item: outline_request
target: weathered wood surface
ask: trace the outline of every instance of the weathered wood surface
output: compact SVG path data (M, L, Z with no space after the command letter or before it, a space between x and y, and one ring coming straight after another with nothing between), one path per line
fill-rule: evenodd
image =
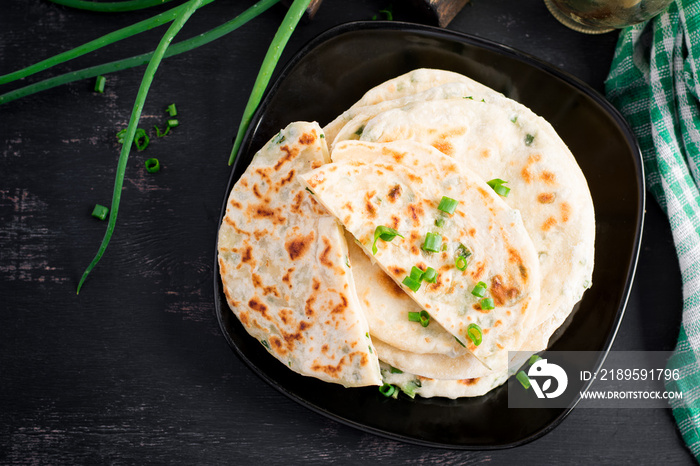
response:
M254 375L231 352L217 327L213 304L213 257L218 216L229 174L226 162L234 132L264 52L285 11L277 6L231 36L199 50L166 60L157 75L144 110L144 128L163 122L165 105L176 102L181 125L166 138L155 140L145 153L133 152L127 170L119 219L112 243L78 297L74 291L83 269L94 256L106 225L89 216L94 203L109 204L118 149L114 134L126 124L144 68L110 75L104 96L91 92L92 82L78 82L0 107L0 464L361 464L378 462L382 464L610 464L637 463L692 464L667 410L576 410L555 430L529 445L506 451L468 452L425 448L376 437L321 417L285 398ZM514 0L476 0L452 21L450 28L501 41L549 61L601 90L616 39L615 35L585 36L566 30L550 17L542 3ZM637 280L614 348L671 350L681 316L680 278L668 226L658 207L650 201ZM7 0L0 15L0 75L148 16L147 12L111 16L78 12L39 0ZM388 4L383 0L326 0L313 19L293 35L283 60L317 34L340 22L369 19ZM216 1L193 16L182 36L194 35L240 13L250 2ZM137 53L158 40L160 29L74 62L79 67ZM157 175L146 174L142 167L146 157L159 157L164 168ZM422 20L418 17L397 15L397 19Z

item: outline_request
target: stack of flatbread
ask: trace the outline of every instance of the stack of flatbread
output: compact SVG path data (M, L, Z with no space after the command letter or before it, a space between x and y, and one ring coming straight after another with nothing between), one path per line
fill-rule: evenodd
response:
M378 85L323 129L316 123L294 122L274 136L256 155L231 192L218 241L220 271L227 302L242 324L272 355L298 373L346 386L395 385L409 396L477 397L502 384L511 374L508 352L534 353L545 349L552 334L565 320L591 283L594 253L595 223L593 205L585 178L570 151L547 122L522 105L462 75L440 70L420 69Z

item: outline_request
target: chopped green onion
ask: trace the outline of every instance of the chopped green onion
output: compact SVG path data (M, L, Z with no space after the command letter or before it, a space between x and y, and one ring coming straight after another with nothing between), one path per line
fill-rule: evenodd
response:
M476 324L472 323L467 328L467 335L474 345L479 346L482 341L482 331L480 327Z
M169 116L174 117L177 115L177 111L174 102L167 107L167 110L166 110L169 115Z
M442 217L435 220L435 226L439 227L443 227L444 223L444 217L443 219Z
M309 192L309 193L313 195L315 194L312 190L307 187L304 189Z
M379 392L386 397L390 397L394 394L395 390L396 390L394 386L390 384L384 383L383 385L379 387Z
M427 327L430 322L430 316L428 312L424 310L418 312L408 312L408 320L412 322L419 322L423 327Z
M105 83L106 83L106 79L105 77L100 75L96 77L96 83L95 81L94 91L100 93L104 93Z
M516 123L518 119L518 115L513 115L515 116L511 117L510 121L514 123Z
M415 292L416 292L420 289L421 284L420 280L417 280L409 276L407 276L403 279L402 283L410 289Z
M530 366L531 365L538 361L538 360L542 359L539 355L535 354L534 354L530 357L529 362Z
M487 289L487 285L483 282L481 281L476 284L474 288L471 292L472 295L479 297L484 297Z
M377 249L376 244L379 239L386 242L390 242L397 236L404 238L398 231L392 228L381 225L376 227L374 234L374 241L372 246L372 250L373 254L377 254Z
M463 347L467 347L466 346L459 338L455 336L456 337L454 337L457 342Z
M473 97L471 96L465 96L462 98L466 99L473 100Z
M487 181L487 183L499 196L507 197L511 189L503 185L508 182L497 178Z
M483 298L480 302L481 309L484 310L491 310L495 308L494 302L492 298Z
M461 256L457 256L455 260L455 264L456 268L462 271L466 270L467 266L467 262L465 258Z
M142 128L137 128L134 139L134 143L136 146L138 151L142 151L148 147L150 140L146 133Z
M159 161L157 158L150 158L145 161L145 166L148 173L154 173L158 172L160 168Z
M404 374L402 373L404 372L399 369L392 366L390 366L390 372L393 374Z
M167 122L167 126L170 128L179 126L179 121L176 119L168 119Z
M268 341L266 340L260 340L261 343L266 349L270 350L271 348Z
M169 132L170 130L170 126L166 126L166 130L163 132L162 133L158 126L154 126L158 138L166 136Z
M434 268L430 267L428 267L424 273L422 279L427 282L431 283L435 283L437 279L437 272Z
M423 247L424 250L430 252L439 252L442 244L442 238L441 234L437 233L427 232L425 240Z
M525 389L529 389L531 385L530 380L526 373L523 371L519 371L516 375L517 380L520 381L520 382Z
M535 136L531 134L527 134L525 138L525 144L526 146L530 146L534 140Z
M413 266L410 273L410 278L420 281L423 277L424 273L421 269L415 266Z
M459 203L457 200L444 196L443 196L438 206L438 210L449 214L453 214L456 208Z
M465 258L466 259L472 255L471 251L464 245L460 243L456 251L457 255Z
M98 218L101 220L105 220L107 217L109 210L108 208L102 205L98 204L96 204L93 210L91 215L94 217Z

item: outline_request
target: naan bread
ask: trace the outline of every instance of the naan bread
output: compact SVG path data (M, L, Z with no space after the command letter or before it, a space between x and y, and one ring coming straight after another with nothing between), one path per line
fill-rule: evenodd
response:
M357 298L348 259L347 247L342 230L332 216L328 214L298 182L296 176L310 171L329 161L327 146L321 128L315 123L296 122L291 124L268 142L257 154L231 191L218 239L219 266L225 295L229 305L248 333L261 342L273 356L298 373L350 387L382 384L378 360L369 335L369 328Z
M351 150L338 152L338 157L352 152L352 160L338 160L299 177L322 203L362 245L366 253L371 255L375 228L382 225L397 229L405 238L396 237L392 242L379 241L373 258L397 283L401 283L414 266L424 269L431 267L438 271L437 283L425 283L415 292L402 285L405 291L443 327L463 344L486 366L493 367L506 356L507 348L517 349L523 336L521 330L530 328L532 309L536 309L539 301L539 268L536 254L517 211L510 209L488 185L472 172L430 146L405 141L383 145L355 143ZM471 292L480 280L487 284L489 295L496 304L495 310L482 309L480 302ZM434 222L443 215L436 208L444 195L460 202L454 214L445 216L443 226L437 227ZM434 254L421 249L427 233L436 233L441 236L444 249ZM464 246L471 252L466 270L459 270L455 265L455 257ZM483 330L483 341L476 346L467 336L469 324L476 324Z
M550 336L565 320L591 283L594 255L595 222L593 205L586 181L572 154L550 125L526 107L491 90L485 91L468 78L454 73L437 70L418 70L376 87L344 115L353 117L339 132L334 144L344 139L383 142L402 140L412 140L431 145L465 164L486 180L496 178L507 180L511 191L505 202L521 212L525 226L538 252L543 280L538 326L526 340L528 350L537 351L545 349ZM412 76L421 76L416 86L412 84ZM434 88L429 88L430 83L440 83Z

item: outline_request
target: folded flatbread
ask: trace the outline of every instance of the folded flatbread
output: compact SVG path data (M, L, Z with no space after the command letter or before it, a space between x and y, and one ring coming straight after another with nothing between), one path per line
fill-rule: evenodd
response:
M301 374L350 387L382 384L378 360L369 335L369 328L356 294L348 257L347 246L340 225L314 199L297 180L296 176L310 171L329 161L327 146L321 128L315 123L296 122L291 124L274 137L259 151L231 191L218 239L219 266L225 295L229 305L249 334L260 341L271 354L291 369Z
M347 142L353 148L334 152L334 162L298 177L359 242L367 254L427 312L486 366L491 367L507 356L507 348L518 349L524 330L531 326L533 311L539 303L539 265L534 248L523 226L518 212L508 207L486 183L472 172L432 147L408 141L380 144ZM431 266L438 274L435 284L426 282L416 290L409 289L404 281L414 266L424 270ZM390 227L403 235L390 242L374 241L375 231L378 226ZM489 298L496 304L492 310L471 293L480 281L487 285ZM458 204L454 213L445 215L437 208L443 197L454 199ZM432 235L438 236L440 251L430 252L426 246L426 238ZM468 336L475 324L484 335L479 344ZM456 259L467 250L469 263L463 270L456 265Z

